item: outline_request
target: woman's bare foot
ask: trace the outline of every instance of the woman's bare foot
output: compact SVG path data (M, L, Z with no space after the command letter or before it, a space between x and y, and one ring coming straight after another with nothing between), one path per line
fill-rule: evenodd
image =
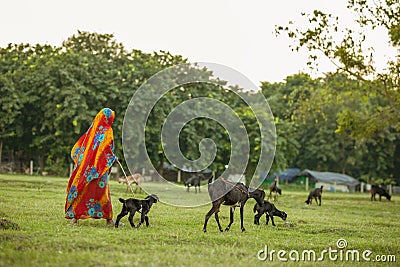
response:
M115 224L113 220L111 219L107 219L106 224L106 226L114 226Z

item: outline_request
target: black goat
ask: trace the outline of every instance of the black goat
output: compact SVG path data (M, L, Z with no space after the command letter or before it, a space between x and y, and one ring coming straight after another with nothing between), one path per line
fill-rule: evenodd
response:
M148 196L143 200L136 199L132 198L126 199L119 198L119 201L123 204L121 213L117 216L117 221L116 219L115 227L118 228L119 223L121 219L129 213L129 217L128 219L130 223L131 227L135 227L135 225L133 221L133 218L136 212L140 212L141 214L141 219L137 227L138 227L144 222L146 222L146 226L149 226L149 220L147 215L149 212L153 204L156 203L159 199L157 195L153 194Z
M275 226L273 216L277 216L281 218L282 220L286 220L287 216L287 213L279 210L275 207L275 205L265 200L264 201L263 205L259 205L258 203L255 204L253 210L254 213L258 212L257 213L254 218L254 224L259 225L259 220L264 213L266 214L266 224L270 223L269 222L269 219L271 219L272 225Z
M323 186L319 187L321 188L317 188L311 191L309 194L308 199L304 202L311 205L313 197L318 205L318 199L319 201L319 206L321 206L321 199L323 190Z
M379 201L381 201L381 197L383 196L387 198L387 200L391 201L391 197L386 190L382 188L377 185L372 185L370 192L371 192L371 201L375 200L376 201L375 195L378 194L379 196Z
M274 183L271 184L269 188L270 192L268 198L267 197L268 201L271 197L272 199L272 193L276 193L274 195L274 201L277 201L278 197L277 198L277 194L281 195L282 194L282 190L277 186L277 182L275 179Z
M246 230L243 225L243 218L244 206L246 202L249 198L254 198L261 206L265 197L265 193L263 190L255 189L250 189L242 183L234 183L226 180L222 178L217 179L212 183L213 176L208 181L208 190L210 197L212 201L212 207L206 215L204 224L203 231L206 232L207 223L212 214L215 214L215 219L221 232L223 231L219 221L218 213L219 213L221 204L231 206L230 211L230 222L224 231L229 231L234 219L234 211L236 206L240 206L240 210L241 228L242 232Z
M199 188L199 192L200 194L200 177L199 176L195 176L188 178L184 183L186 187L187 185L187 192L189 192L189 190L190 186L194 186L196 194L197 192L197 188L195 187L198 187Z

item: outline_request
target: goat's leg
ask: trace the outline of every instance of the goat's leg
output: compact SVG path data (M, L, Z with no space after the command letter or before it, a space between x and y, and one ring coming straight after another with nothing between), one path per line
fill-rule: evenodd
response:
M219 228L219 231L222 232L223 232L223 230L220 224L219 219L219 214L218 216L219 211L217 211L216 213L215 211L214 217L215 215L215 219Z
M230 210L230 222L226 228L225 231L229 231L230 227L232 224L234 220L234 212L235 208L233 207L231 207Z
M273 216L269 214L269 216L271 220L272 225L275 226L276 226L274 222Z
M316 196L315 199L316 203L320 206L321 205L319 201L317 200L319 200L319 196Z
M141 218L137 226L138 229L144 221L145 223L145 215L146 217L145 212L142 211L141 216Z
M115 224L115 227L118 228L119 224L119 223L121 219L122 218L128 214L128 211L124 211L124 209L117 217Z
M320 207L322 203L321 199L322 201L322 197L321 196L317 197L319 198L319 205Z
M383 195L379 194L379 201L381 201L381 196Z
M149 225L149 219L147 215L145 217L146 227L150 226Z
M138 226L139 228L141 224L146 221L146 226L148 226L146 219L147 216L145 211L142 210L141 217L140 223L139 221L137 228Z
M270 220L269 216L269 215L270 214L266 213L266 225L270 224L269 223L269 218Z
M262 215L262 213L258 212L254 217L254 224L259 225L259 220Z
M132 228L135 228L135 225L133 221L133 218L136 211L131 211L128 219Z
M217 209L216 210L216 206L213 205L211 209L209 211L205 216L205 220L203 228L203 232L207 232L206 231L207 224L209 219L212 215ZM218 221L217 221L218 223L220 222Z
M240 207L240 213L241 225L241 229L243 233L245 230L243 223L244 207L244 203L242 203Z

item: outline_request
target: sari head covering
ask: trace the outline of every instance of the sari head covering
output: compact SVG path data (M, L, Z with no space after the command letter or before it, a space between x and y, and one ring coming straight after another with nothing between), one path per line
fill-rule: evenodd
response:
M114 120L115 112L108 108L104 108L97 114L87 132L78 139L71 151L71 157L74 163L74 168L68 183L65 210L65 218L72 219L100 218L111 219L113 217L109 183L109 172L116 158L114 154L114 148L113 131L111 127Z

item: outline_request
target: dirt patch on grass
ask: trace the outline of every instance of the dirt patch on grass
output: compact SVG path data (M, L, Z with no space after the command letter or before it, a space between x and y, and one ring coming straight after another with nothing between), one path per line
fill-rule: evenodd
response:
M24 240L28 240L29 238L29 237L21 235L17 235L9 233L0 233L0 241L3 242L9 241L14 242L19 242Z
M347 229L341 228L325 228L317 230L309 231L310 234L314 234L327 233L338 233L347 234L351 232L352 231Z
M0 229L6 230L5 229L19 230L20 228L18 224L13 222L10 220L3 218L0 221Z

